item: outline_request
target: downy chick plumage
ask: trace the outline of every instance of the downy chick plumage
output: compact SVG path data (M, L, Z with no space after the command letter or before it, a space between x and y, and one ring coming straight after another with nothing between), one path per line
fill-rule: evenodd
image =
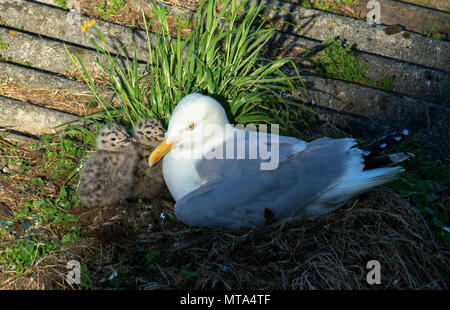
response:
M130 197L133 181L133 176L137 155L136 150L133 144L134 140L127 134L125 129L121 126L116 124L108 124L99 133L97 137L97 151L88 158L81 176L78 191L80 201L87 207L103 206L118 203Z
M165 135L165 131L160 121L153 118L145 118L135 125L133 130L134 138L136 139L137 161L135 168L134 179L135 179L132 194L132 198L144 198L149 199L166 197L169 193L162 172L162 164L160 163L150 167L148 162L148 158L151 153L163 140Z

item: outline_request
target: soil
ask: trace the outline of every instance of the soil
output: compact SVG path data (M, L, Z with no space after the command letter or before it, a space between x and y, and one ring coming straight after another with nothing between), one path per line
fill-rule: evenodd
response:
M18 278L14 272L0 273L0 283L3 289L79 289L79 286L70 286L65 280L67 260L77 259L85 265L88 278L81 288L176 289L414 289L421 288L448 289L448 272L442 269L450 263L448 255L440 247L432 230L422 216L413 211L406 195L399 195L386 185L359 197L342 208L323 217L282 224L271 224L261 229L221 230L190 228L177 220L173 212L173 200L135 201L127 205L117 205L90 209L82 207L73 208L72 212L79 219L77 224L84 239L43 257L31 266ZM65 176L54 177L47 172L43 152L9 153L2 144L0 160L3 174L20 169L22 164L15 166L5 165L6 159L14 156L24 159L31 167L25 175L8 175L8 181L0 181L0 219L7 219L26 202L41 197L31 188L23 186L36 176L46 183L44 197L56 197ZM2 84L0 94L47 107L83 116L91 96L71 91L26 89L10 84ZM366 263L373 259L379 260L383 269L383 285L376 288L366 283ZM132 21L136 20L135 28L144 26L140 14L120 8L117 14L107 20L132 27ZM321 128L311 128L305 132L305 139L310 141L338 129L327 123ZM93 8L99 1L80 0L83 14L99 18ZM170 4L194 10L198 1L163 1ZM24 223L14 223L12 229L23 234L34 233L24 230ZM439 195L448 196L448 188L440 186ZM350 16L355 13L348 8L342 7ZM91 112L99 111L100 107L91 107ZM149 259L151 252L155 258Z
M145 26L141 11L133 10L130 6L128 9L125 7L119 7L116 14L108 16L102 19L113 23L131 28L137 28L141 30L145 30ZM95 11L95 7L98 5L98 1L94 0L79 0L82 15L88 16L97 19L101 18L99 14ZM174 17L168 16L167 19L171 33L171 35L176 36L177 34L177 24ZM192 25L190 25L184 29L181 29L181 37L184 38L189 34ZM156 32L159 26L155 21L149 31ZM151 20L152 16L150 16L147 11L146 15L146 19L147 23Z
M95 208L73 207L71 211L78 219L77 225L84 239L46 255L27 268L19 278L14 272L5 272L0 275L1 288L26 289L214 289L416 289L421 288L448 289L448 277L444 268L450 261L438 244L432 231L423 217L411 209L407 196L397 194L386 185L361 196L342 208L325 216L287 223L274 223L260 229L227 230L191 228L178 221L173 212L174 201L170 200L131 201L126 205L117 205ZM8 177L8 182L0 182L0 219L6 219L25 202L42 197L54 197L66 176L52 177L45 166L45 155L38 151L12 155L4 147L0 160L3 164L10 156L20 156L31 168L25 175ZM75 258L85 266L82 287L65 283L66 262ZM382 286L372 287L366 282L367 262L374 259L380 261L383 272ZM46 183L46 193L38 194L23 185L34 177L40 177ZM310 128L304 138L310 140L337 129L326 123L319 128ZM25 235L36 233L19 221L10 229ZM56 233L58 226L44 227L45 233ZM7 167L6 173L20 169L21 165ZM436 192L444 198L448 192L445 187Z

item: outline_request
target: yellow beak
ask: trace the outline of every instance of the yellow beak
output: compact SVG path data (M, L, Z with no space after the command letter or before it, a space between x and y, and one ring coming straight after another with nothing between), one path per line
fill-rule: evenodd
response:
M166 144L166 140L164 140L157 148L153 150L148 159L148 160L150 167L151 167L161 159L164 155L170 151L174 143Z

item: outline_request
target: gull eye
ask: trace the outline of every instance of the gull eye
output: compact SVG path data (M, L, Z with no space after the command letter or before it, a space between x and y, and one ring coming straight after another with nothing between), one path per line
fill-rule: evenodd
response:
M113 137L112 139L111 137L111 141L115 141L117 139Z
M195 127L194 123L191 123L188 127L189 130L193 130Z
M149 135L151 134L151 131L146 131L146 134Z

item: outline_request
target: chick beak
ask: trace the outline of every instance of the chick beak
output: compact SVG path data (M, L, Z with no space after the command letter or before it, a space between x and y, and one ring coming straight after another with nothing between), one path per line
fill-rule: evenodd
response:
M133 137L129 137L125 140L128 142L135 143L137 142L135 138Z
M167 144L166 145L166 140L163 140L161 144L155 149L153 151L150 155L148 159L148 161L151 168L154 164L155 164L167 153L172 149L173 143Z

